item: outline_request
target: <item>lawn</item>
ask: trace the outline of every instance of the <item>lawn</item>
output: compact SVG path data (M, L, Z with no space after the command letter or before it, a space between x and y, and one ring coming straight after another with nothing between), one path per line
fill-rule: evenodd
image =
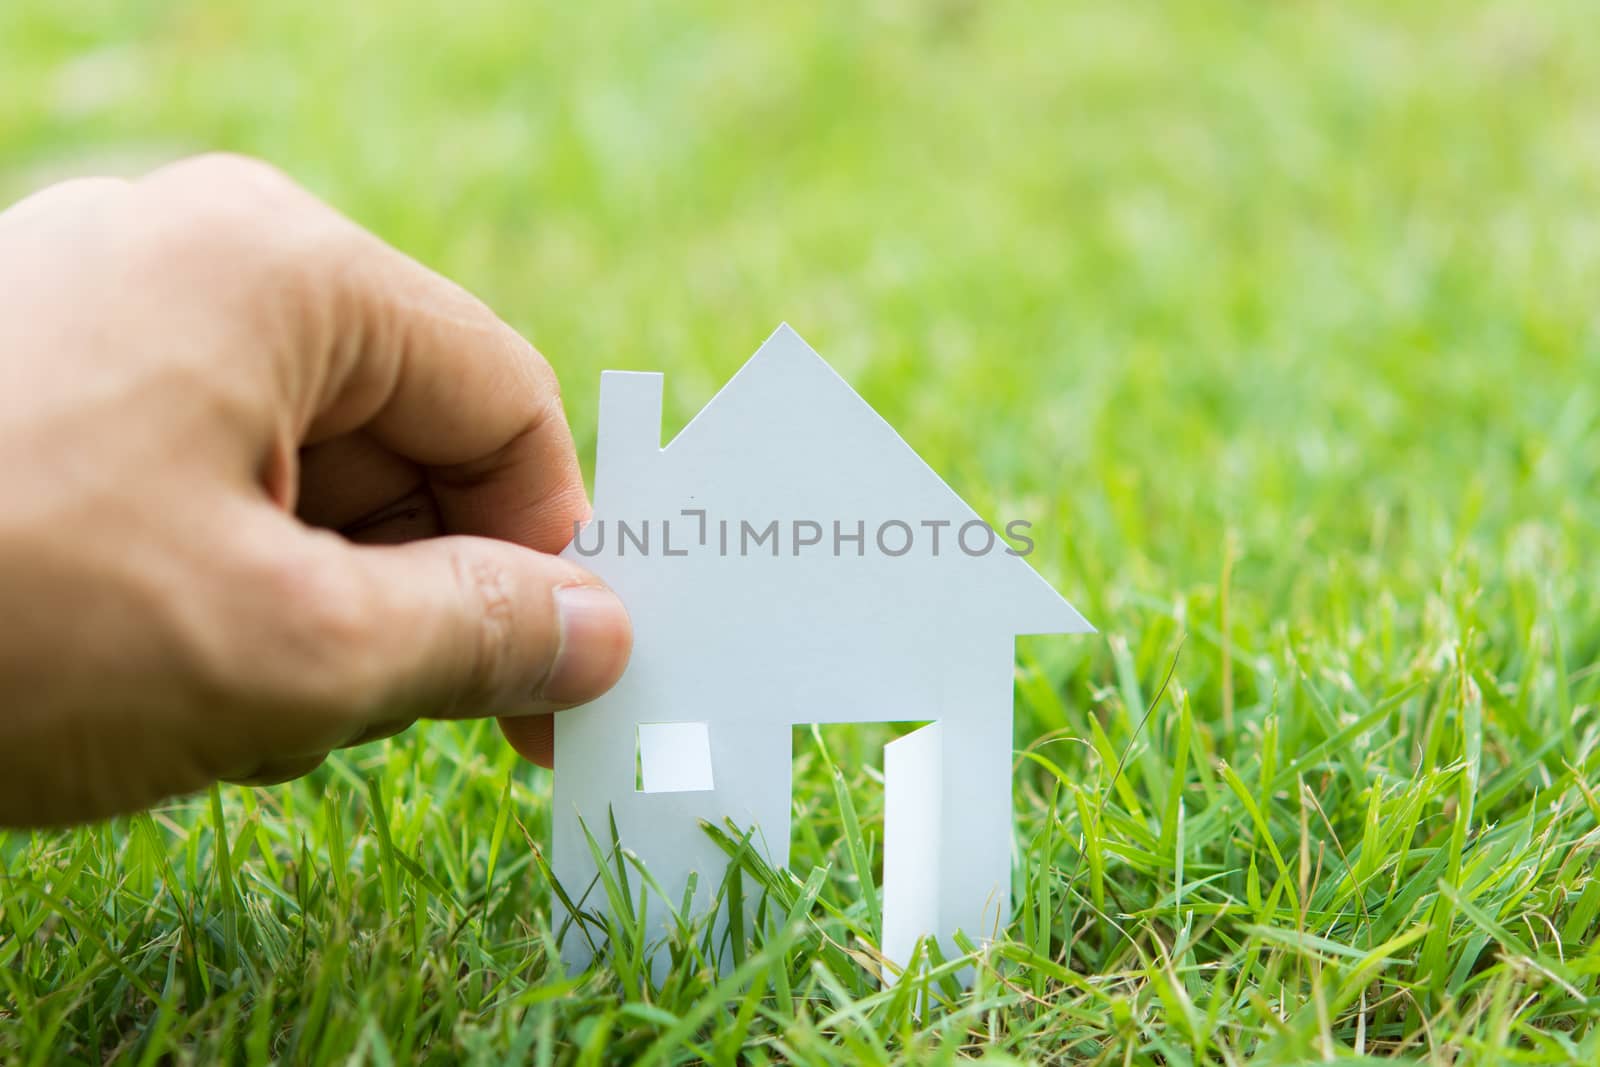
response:
M1591 4L1329 3L727 5L348 4L9 0L0 6L0 193L7 201L61 175L139 170L195 149L226 148L266 157L383 237L481 295L554 363L588 465L600 368L665 370L667 432L684 424L780 320L792 322L982 515L1032 519L1039 567L1102 631L1018 643L1015 918L962 991L936 974L882 992L870 968L883 815L873 728L829 730L798 743L793 876L747 867L741 882L778 917L747 946L680 946L682 961L659 987L623 957L568 979L559 969L547 876L550 774L517 761L490 724L431 724L341 755L290 787L220 790L76 832L0 834L0 1061L52 1062L945 1062L961 1058L1118 1064L1295 1062L1399 1055L1421 1063L1600 1062L1600 333L1600 41Z

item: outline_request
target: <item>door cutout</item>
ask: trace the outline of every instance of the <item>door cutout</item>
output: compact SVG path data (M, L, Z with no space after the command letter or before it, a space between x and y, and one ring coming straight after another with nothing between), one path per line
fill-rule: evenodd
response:
M803 724L793 728L792 739L794 790L792 794L791 866L803 876L813 866L827 863L844 834L842 815L827 768L829 763L843 771L864 840L873 855L875 884L881 888L885 802L885 763L886 747L930 724L927 720L854 723ZM851 870L846 859L841 873ZM802 781L807 782L806 789L797 788Z

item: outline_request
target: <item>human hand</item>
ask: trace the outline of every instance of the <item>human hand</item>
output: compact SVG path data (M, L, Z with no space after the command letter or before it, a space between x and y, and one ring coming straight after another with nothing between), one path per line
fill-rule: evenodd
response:
M393 733L417 718L500 714L506 735L525 755L549 763L551 710L594 699L615 682L627 660L632 632L621 605L596 577L555 556L589 509L553 372L536 351L469 294L378 241L263 164L231 157L204 157L171 165L140 180L86 179L51 187L0 214L0 679L0 825L58 824L126 812L221 779L261 783L304 774L334 748Z

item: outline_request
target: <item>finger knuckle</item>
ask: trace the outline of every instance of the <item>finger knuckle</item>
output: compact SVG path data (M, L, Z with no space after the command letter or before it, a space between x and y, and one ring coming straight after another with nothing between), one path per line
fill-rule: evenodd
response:
M515 635L516 603L513 580L506 568L493 559L456 550L451 553L451 567L467 618L477 624L469 626L463 689L455 698L457 704L491 700L506 688L515 663Z
M238 279L255 296L270 296L304 287L309 271L320 262L319 252L339 236L338 217L271 164L240 155L215 154L191 158L150 176L147 192L152 202L149 232L152 250L164 267L186 267L213 287L224 278Z
M277 230L282 216L294 210L302 195L291 179L268 164L242 156L211 155L185 160L151 176L148 183L160 203L189 225L186 230L224 240L235 240Z
M298 186L286 173L271 164L256 158L228 152L214 152L199 155L181 161L161 172L162 176L174 182L227 194L232 197L246 196L258 201L272 201L292 197L298 192Z

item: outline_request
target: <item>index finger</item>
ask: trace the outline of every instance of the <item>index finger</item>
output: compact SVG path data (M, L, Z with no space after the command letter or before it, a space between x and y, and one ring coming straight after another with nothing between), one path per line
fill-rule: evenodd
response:
M564 548L589 508L555 373L537 350L466 291L363 232L356 231L349 256L330 285L330 299L340 301L333 349L347 348L350 354L324 392L323 406L311 424L308 436L331 435L361 426L379 443L425 467L446 531L501 538L554 554Z
M281 380L288 408L301 414L300 444L309 444L360 428L385 447L424 467L447 532L493 537L551 553L563 549L589 508L555 373L535 348L471 294L360 228L263 163L229 157L210 157L174 165L144 180L166 195L181 197L221 184L246 191L267 224L256 240L271 246L265 255L292 261L289 314L299 323Z

